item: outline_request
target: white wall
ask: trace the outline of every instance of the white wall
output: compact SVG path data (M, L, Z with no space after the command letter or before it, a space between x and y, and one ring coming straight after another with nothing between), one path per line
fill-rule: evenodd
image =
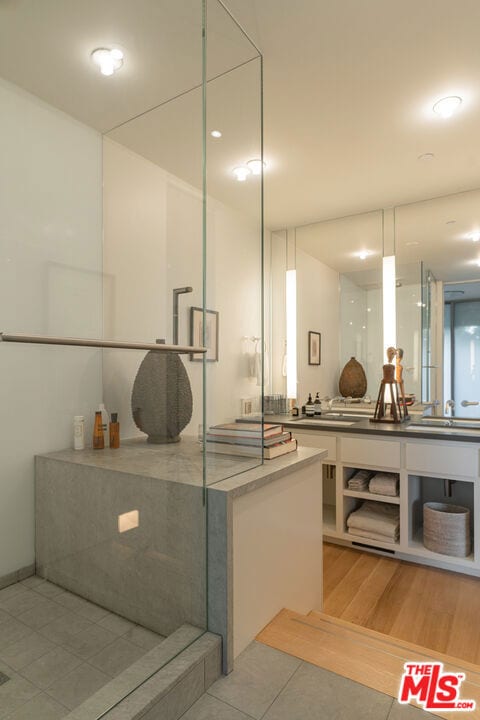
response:
M172 339L172 288L192 285L194 292L180 297L179 343L189 344L190 306L202 306L202 197L198 190L133 152L107 139L104 143L104 251L106 336L124 339L133 338L150 342L158 338ZM208 403L207 408L208 423L213 424L233 419L240 414L240 398L260 395L261 389L248 375L243 336L260 336L261 329L260 239L256 223L210 197L208 204L207 308L219 312L219 362L209 363L207 370ZM132 437L139 434L131 418L130 399L133 382L143 353L106 352L104 356L104 392L108 410L119 413L122 437ZM194 411L191 423L184 432L196 436L202 420L202 363L191 362L188 356L182 356L192 385Z
M97 133L14 86L0 80L0 154L2 161L0 172L0 331L97 337L102 333L101 255L101 139ZM84 414L90 422L95 407L101 400L101 368L100 351L74 348L60 348L0 344L0 441L1 455L0 484L0 577L34 563L34 454L65 448L71 444L73 415Z
M320 392L320 397L338 395L340 326L340 305L339 274L305 252L297 248L296 255L297 283L297 346L298 402L302 406L308 398L308 393ZM321 332L321 366L308 366L308 331Z

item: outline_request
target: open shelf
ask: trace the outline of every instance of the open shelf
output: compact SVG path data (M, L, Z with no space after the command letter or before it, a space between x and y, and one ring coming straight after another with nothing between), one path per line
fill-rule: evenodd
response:
M358 536L354 534L346 531L343 535L343 538L352 542L359 543L370 546L375 547L389 549L399 549L399 541L382 541L375 539L362 536Z
M345 496L368 500L378 501L393 504L400 504L400 496L389 496L372 493L368 491L354 491L346 489L347 490L343 490L343 495Z
M415 533L413 538L409 542L408 550L414 552L417 556L436 560L453 564L463 565L471 563L474 563L474 554L472 551L469 556L464 557L460 557L434 552L426 548L423 543L423 528L418 528Z

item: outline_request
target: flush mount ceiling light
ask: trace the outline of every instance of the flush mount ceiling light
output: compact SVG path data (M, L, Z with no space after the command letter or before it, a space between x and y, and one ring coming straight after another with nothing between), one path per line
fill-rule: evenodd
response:
M436 114L445 119L449 118L456 112L457 112L462 102L462 98L458 96L448 96L437 101L433 106L433 110Z
M238 166L233 169L233 171L232 171L236 178L238 182L245 182L248 177L251 173L251 171L248 167L244 166Z
M99 68L102 75L107 76L111 76L116 71L122 67L124 59L123 51L118 48L106 49L108 48L98 48L91 52L91 59Z
M366 251L360 251L357 255L357 256L360 260L364 260L368 257L369 257L371 253L370 252L365 250Z
M447 221L446 222L447 225L454 224L456 223L456 220L455 219L451 219Z
M480 241L480 231L475 231L469 235L469 239L474 242L476 242Z
M247 162L247 166L253 175L260 175L266 168L266 163L260 159L252 159Z
M222 135L221 131L217 130L214 130L210 133L213 138L218 138L222 137Z

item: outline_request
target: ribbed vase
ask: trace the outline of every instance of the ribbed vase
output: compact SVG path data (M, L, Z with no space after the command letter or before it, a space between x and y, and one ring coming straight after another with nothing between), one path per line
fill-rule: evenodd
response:
M353 356L345 365L340 376L339 385L340 394L344 397L361 398L366 394L367 388L367 380L365 372L362 365Z

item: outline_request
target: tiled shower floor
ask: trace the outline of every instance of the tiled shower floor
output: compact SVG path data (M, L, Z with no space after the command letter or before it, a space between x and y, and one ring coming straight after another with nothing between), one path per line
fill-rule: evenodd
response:
M0 683L0 720L57 720L63 717L150 650L161 642L164 638L38 577L34 576L0 591L0 679L4 674L9 679Z

